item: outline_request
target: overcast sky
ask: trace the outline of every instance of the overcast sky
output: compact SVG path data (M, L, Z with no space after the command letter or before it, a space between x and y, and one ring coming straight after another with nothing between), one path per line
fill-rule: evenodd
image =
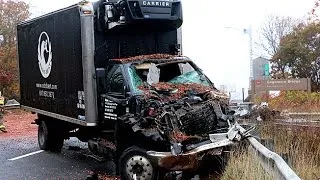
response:
M183 32L183 54L192 58L215 84L218 89L222 85L226 85L230 88L234 88L238 93L233 93L233 98L239 98L241 93L241 88L248 89L249 83L249 36L243 33L243 29L252 27L253 35L253 41L257 41L258 30L268 15L274 14L299 18L307 16L314 4L314 0L226 0L182 0L184 17ZM79 2L78 0L57 0L53 1L37 0L23 0L30 3L35 15L41 14L59 9L73 4ZM234 29L227 29L224 27L234 27Z

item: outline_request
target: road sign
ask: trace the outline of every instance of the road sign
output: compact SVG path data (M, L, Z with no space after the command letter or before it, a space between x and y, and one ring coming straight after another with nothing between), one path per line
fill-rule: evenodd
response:
M253 91L255 93L263 91L270 91L289 90L306 90L311 91L310 79L308 78L302 78L300 79L285 79L265 80L254 80L250 83L252 83Z

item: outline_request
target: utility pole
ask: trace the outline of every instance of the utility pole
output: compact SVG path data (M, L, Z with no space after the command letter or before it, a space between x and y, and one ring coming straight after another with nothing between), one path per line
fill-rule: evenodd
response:
M245 101L244 94L244 90L246 89L242 88L242 99L243 103Z
M251 91L251 80L253 80L253 56L252 58L253 52L253 47L252 32L252 28L250 24L250 27L248 29L244 29L244 33L247 34L248 34L249 38L249 51L250 67L250 71L249 84L249 88Z

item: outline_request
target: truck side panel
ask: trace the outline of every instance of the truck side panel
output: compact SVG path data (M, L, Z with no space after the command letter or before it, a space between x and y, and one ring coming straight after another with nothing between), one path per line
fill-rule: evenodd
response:
M78 6L73 6L61 11L57 13L53 13L35 20L18 25L19 66L20 72L21 105L30 107L36 109L43 110L40 112L46 112L54 113L68 117L77 119L84 116L83 86L81 38L81 26Z

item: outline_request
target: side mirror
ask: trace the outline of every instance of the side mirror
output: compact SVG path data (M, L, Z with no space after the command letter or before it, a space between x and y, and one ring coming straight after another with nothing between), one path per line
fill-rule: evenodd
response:
M99 93L102 94L100 93L105 93L106 91L106 69L104 68L97 68L96 70L97 84L97 88Z

